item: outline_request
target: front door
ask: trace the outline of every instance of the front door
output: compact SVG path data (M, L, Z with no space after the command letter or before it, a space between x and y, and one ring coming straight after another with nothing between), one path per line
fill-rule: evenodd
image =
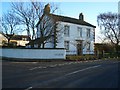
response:
M81 42L77 44L77 55L82 55L82 42Z

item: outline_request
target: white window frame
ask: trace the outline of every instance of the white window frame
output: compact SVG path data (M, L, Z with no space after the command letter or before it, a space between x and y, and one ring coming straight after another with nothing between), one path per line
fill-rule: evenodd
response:
M87 45L87 51L90 51L91 45L90 41Z
M69 49L69 41L64 41L64 45L66 50L68 51Z
M90 36L91 29L87 28L86 31L87 29L86 34L87 38L90 38L91 34Z
M64 36L69 37L70 31L70 26L66 25L64 27Z
M78 28L78 33L81 38L82 36L82 27L78 27L77 30Z

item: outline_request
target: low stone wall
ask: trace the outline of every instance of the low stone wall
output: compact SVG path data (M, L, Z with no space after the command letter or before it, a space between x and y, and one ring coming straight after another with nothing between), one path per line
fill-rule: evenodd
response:
M24 49L10 48L0 48L0 52L2 52L2 54L0 54L0 57L7 58L11 58L26 59L65 59L66 57L66 53L65 49Z

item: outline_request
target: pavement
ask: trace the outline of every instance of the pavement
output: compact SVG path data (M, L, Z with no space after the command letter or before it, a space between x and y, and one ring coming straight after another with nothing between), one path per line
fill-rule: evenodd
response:
M64 61L40 62L20 62L2 61L2 86L3 90L5 89L3 88L21 88L21 90L31 90L35 88L119 88L120 80L120 68L119 66L120 62L116 60L94 60L90 61L91 60L87 61Z

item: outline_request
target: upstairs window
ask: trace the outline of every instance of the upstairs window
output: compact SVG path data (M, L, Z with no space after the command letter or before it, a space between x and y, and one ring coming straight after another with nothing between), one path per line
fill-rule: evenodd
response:
M64 27L64 36L69 37L69 34L70 26L66 25Z
M78 27L78 34L81 38L82 36L82 28L80 27Z
M87 33L86 34L87 38L90 38L90 29L87 29Z

